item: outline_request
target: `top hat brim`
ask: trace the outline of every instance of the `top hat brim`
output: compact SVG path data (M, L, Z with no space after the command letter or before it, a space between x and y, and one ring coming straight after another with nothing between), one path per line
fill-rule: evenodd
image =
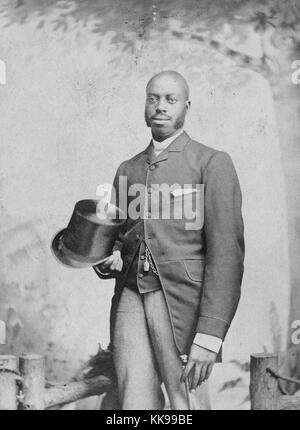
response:
M108 257L102 257L95 261L95 259L88 261L83 261L82 257L78 255L74 255L72 256L67 253L61 246L61 239L63 235L66 230L66 227L57 233L52 240L51 249L54 255L59 262L65 266L73 268L86 268L91 267L100 263Z

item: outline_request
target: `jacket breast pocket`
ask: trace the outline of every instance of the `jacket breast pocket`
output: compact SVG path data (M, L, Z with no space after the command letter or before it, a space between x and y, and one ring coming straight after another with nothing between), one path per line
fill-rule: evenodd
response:
M204 280L204 276L205 262L203 259L190 259L188 260L183 260L183 262L185 269L188 278L195 282L201 282Z

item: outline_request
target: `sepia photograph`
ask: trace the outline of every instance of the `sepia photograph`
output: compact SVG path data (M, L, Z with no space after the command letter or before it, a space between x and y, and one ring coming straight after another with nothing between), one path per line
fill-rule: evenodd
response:
M300 0L0 0L0 410L97 410L105 425L196 424L196 410L300 410Z

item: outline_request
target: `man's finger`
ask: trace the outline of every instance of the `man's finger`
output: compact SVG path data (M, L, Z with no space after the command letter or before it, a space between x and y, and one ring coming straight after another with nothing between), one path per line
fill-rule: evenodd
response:
M112 262L110 266L110 270L113 271L115 271L117 267L117 265L119 261L119 257L115 256L114 255L114 260Z
M102 265L107 263L107 261L113 256L111 255L102 260L101 261L99 264L102 266Z
M118 272L121 272L123 268L123 262L122 258L120 258L118 270L120 271Z
M120 272L122 271L123 263L122 259L120 258L117 265L116 270Z
M180 382L185 382L191 370L194 365L194 362L190 360L189 360L182 373L181 377Z
M210 376L213 369L214 363L209 363L208 367L207 365L207 370L205 380L209 380L208 379Z
M206 376L207 370L207 363L203 363L201 370L199 379L198 380L198 385L201 385L204 381Z
M114 255L112 255L110 256L100 264L100 267L104 269L109 268L107 267L111 267L110 266L114 260L115 256L114 258Z
M118 257L116 262L115 269L113 270L117 271L121 271L122 267L122 259L119 257Z
M191 386L191 390L196 390L200 377L202 367L202 363L201 363L194 365L194 372L192 381Z
M196 365L195 362L187 377L188 384L188 388L190 392L192 390L192 386L193 378L195 370Z

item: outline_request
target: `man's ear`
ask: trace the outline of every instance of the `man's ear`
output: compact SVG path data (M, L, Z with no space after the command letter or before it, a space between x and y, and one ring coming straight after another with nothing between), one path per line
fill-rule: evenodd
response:
M186 110L188 111L190 109L191 105L191 101L189 100L187 100L186 103Z

